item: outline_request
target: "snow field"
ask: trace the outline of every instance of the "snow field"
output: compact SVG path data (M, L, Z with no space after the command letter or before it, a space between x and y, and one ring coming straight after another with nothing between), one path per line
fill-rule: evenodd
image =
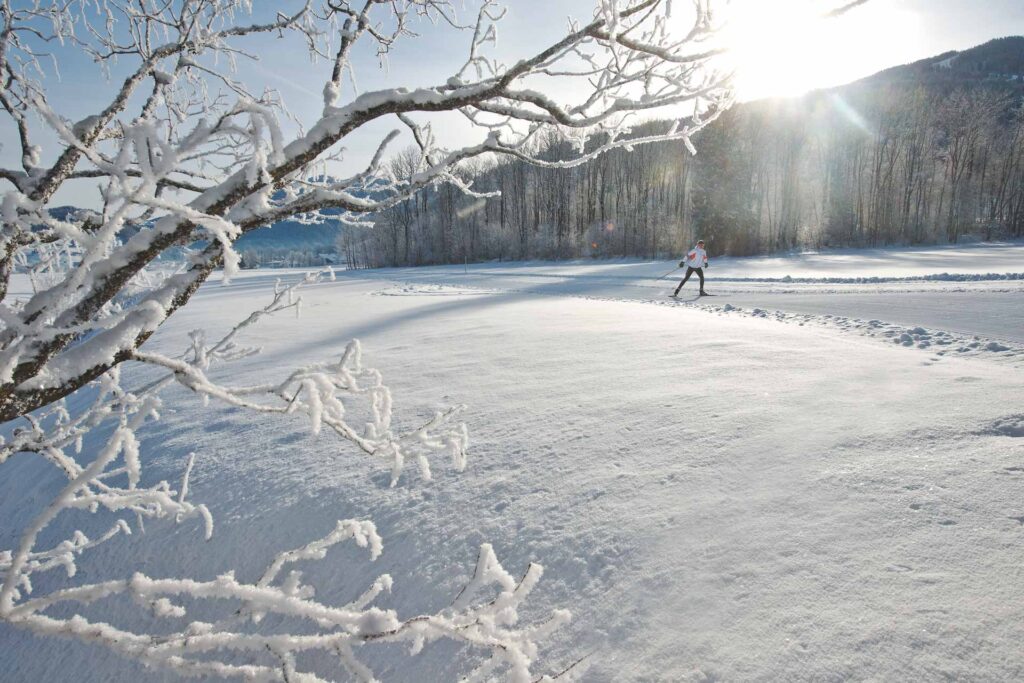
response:
M709 246L709 274L719 278L814 280L837 281L856 279L867 280L873 278L886 281L913 278L948 279L954 281L987 274L1002 278L1006 273L1024 274L1024 242L1007 242L921 247L831 250L753 257L717 257L714 245ZM527 270L541 275L564 276L583 274L621 278L657 277L677 264L679 259L663 261L606 260L470 264L467 271L492 277ZM463 265L407 269L384 269L422 275L444 270L453 273L464 271Z
M647 302L665 305L695 305L707 310L774 317L777 321L827 326L907 342L903 335L908 333L915 345L951 347L961 354L994 352L1015 362L1024 354L1024 242L883 250L853 250L766 257L712 259L713 268L707 269L708 289L718 296L698 299L696 281L688 283L677 299L668 299L681 274L675 261L598 261L557 263L485 264L363 271L358 276L402 281L401 286L382 289L381 294L399 295L431 292L437 296L447 286L451 292L484 291ZM940 357L952 351L937 347Z
M543 616L551 606L569 608L575 617L541 655L555 672L577 660L587 681L899 679L1015 680L1024 675L1024 610L1018 573L1024 554L1024 416L1019 401L1024 384L1014 350L961 353L946 331L912 327L835 316L830 324L792 313L723 311L729 303L645 305L620 285L620 300L507 290L499 276L482 292L445 270L446 284L381 282L387 273L355 273L308 288L298 323L287 314L264 321L246 333L244 343L264 345L264 355L242 361L238 383L282 377L296 366L335 358L355 336L394 392L397 421L413 424L444 404L467 403L471 459L463 474L438 461L429 484L408 467L392 490L390 472L326 433L314 438L301 418L264 418L211 403L207 408L180 389L167 393L163 420L141 431L145 478L179 479L188 452L197 452L189 496L210 506L215 519L213 560L204 551L199 528L149 525L146 534L109 542L79 568L87 580L122 575L123 549L130 543L147 574L214 576L232 566L251 580L277 551L320 537L342 518L373 519L384 541L384 555L372 564L352 546L333 550L327 561L303 567L323 602L346 602L382 572L394 576L394 593L381 602L405 616L445 607L470 575L480 542L491 541L503 565L515 575L536 559L546 571L523 616ZM146 670L99 649L0 629L6 680L177 680L163 672ZM195 327L219 331L240 314L264 303L276 273L244 273L230 287L208 286L151 341L153 351L177 352ZM16 529L51 493L41 465L25 458L0 483L0 514ZM370 662L385 680L450 680L457 677L443 644L396 666L382 652ZM836 333L849 326L878 337Z

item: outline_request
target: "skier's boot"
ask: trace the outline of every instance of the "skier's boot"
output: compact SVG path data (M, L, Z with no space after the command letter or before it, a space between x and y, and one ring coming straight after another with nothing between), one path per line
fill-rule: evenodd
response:
M710 294L702 290L699 292L699 296L709 296Z

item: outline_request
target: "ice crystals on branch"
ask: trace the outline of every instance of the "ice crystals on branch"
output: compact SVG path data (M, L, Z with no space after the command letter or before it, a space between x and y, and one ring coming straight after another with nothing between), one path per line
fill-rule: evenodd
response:
M368 455L386 460L391 466L392 486L397 483L407 457L415 458L424 479L431 479L429 455L439 452L447 453L457 471L465 468L468 433L465 424L454 422L465 406L458 405L437 413L429 420L407 433L396 433L392 426L393 406L391 393L377 369L363 367L361 346L357 340L350 341L337 362L311 365L294 371L281 382L255 385L235 386L216 383L205 374L211 359L230 359L253 353L248 349L237 349L230 337L209 347L205 346L201 333L193 333L190 358L175 358L140 350L133 353L132 359L173 371L174 380L202 396L259 412L307 415L315 435L325 427L351 442ZM362 398L368 402L371 419L360 427L348 423L345 398ZM273 303L264 310L264 314L299 305L300 300L288 301L292 288L277 291Z
M712 2L696 0L688 25L662 0L600 0L588 22L571 23L560 39L506 64L493 52L505 11L496 0L478 0L467 20L459 16L464 4L450 0L314 1L257 22L251 0L183 0L174 4L112 0L52 3L0 1L0 112L10 120L20 148L20 168L0 168L0 421L17 421L17 428L0 447L0 465L16 453L33 452L51 464L65 487L24 533L19 546L1 555L0 617L41 632L94 640L129 655L199 676L238 675L257 680L299 679L297 654L305 647L330 649L355 677L373 677L355 655L357 645L373 639L450 638L493 654L478 680L507 669L513 678L527 681L536 641L548 627L515 630L515 608L540 574L534 568L514 587L485 550L475 585L498 585L499 597L492 602L408 621L359 605L336 608L315 604L297 574L277 585L248 586L227 575L213 582L135 578L32 596L31 575L60 567L73 574L80 554L153 518L200 519L212 534L209 511L188 499L191 459L177 490L168 482L146 485L137 430L159 414L159 391L175 381L207 399L259 412L303 415L314 431L333 432L391 467L393 484L409 459L429 479L431 458L442 453L458 470L465 466L467 438L457 405L404 432L393 425L392 398L378 371L363 366L359 344L352 342L336 360L295 370L276 382L247 386L210 377L210 366L256 352L236 344L235 333L266 314L299 306L290 289L278 289L273 302L212 344L198 331L185 354L174 357L148 350L144 343L222 266L227 281L240 265L235 246L241 235L284 219L367 225L375 215L442 183L479 199L466 163L499 155L553 168L577 166L613 149L674 140L688 141L732 104L731 78L714 67ZM161 620L188 619L184 597L243 602L250 614L273 612L311 622L327 630L309 639L241 633L191 621L171 641L87 621L80 614L63 620L45 613L51 604L85 603L130 594ZM236 61L249 58L246 37L261 35L293 40L324 68L323 107L289 139L279 121L288 112L278 92L251 89L236 76ZM467 56L454 73L438 73L432 86L357 91L352 51L369 44L383 63L420 29L452 32L466 44ZM57 43L107 70L112 92L103 108L74 122L62 114L48 92L56 82L45 55ZM40 533L68 509L111 513L119 521L94 539L77 534L51 547L37 548ZM350 139L382 122L393 124L362 171L343 179L327 173ZM50 207L59 190L82 178L98 184L102 207L58 216ZM446 115L467 120L476 137L461 146L444 147L432 133L430 119ZM629 132L643 114L685 106L692 114L643 137ZM133 391L124 388L119 367L129 361L162 368L161 378ZM403 134L414 143L414 171L396 178L384 162ZM551 134L572 139L565 157L541 158L537 141ZM10 296L9 283L16 269L30 273L34 291L25 298ZM87 408L72 416L63 400L80 390L92 397ZM160 256L193 245L183 265L167 267ZM258 653L276 660L237 664L234 655ZM82 448L101 427L108 436L99 448ZM368 418L352 419L352 401L363 403Z
M94 12L70 3L32 11L9 8L2 15L8 31L0 60L9 82L0 102L19 130L25 162L22 169L0 169L0 177L12 186L4 195L4 230L0 243L0 290L22 255L38 253L66 262L67 278L43 283L18 313L23 334L2 346L0 416L9 419L65 396L129 355L220 266L229 279L240 263L234 243L243 234L282 219L325 220L324 209L336 210L329 219L361 226L369 216L399 204L426 187L446 183L479 198L461 167L474 157L506 155L550 167L576 166L612 149L675 139L687 141L732 103L730 80L714 68L709 3L695 2L692 25L668 18L665 0L601 0L590 22L572 25L566 35L535 54L505 65L492 54L505 11L495 0L481 0L471 21L460 20L457 3L435 0L308 5L264 23L244 21L251 4L234 0L189 0L179 10L102 0ZM274 91L251 92L229 72L233 61L248 55L232 41L259 33L297 37L313 56L330 61L323 114L288 141L278 120L285 107ZM430 87L368 91L345 98L343 80L354 80L351 53L361 41L375 45L382 58L424 22L467 34L468 55L457 71ZM117 85L109 106L72 124L55 111L47 96L35 42L48 34L80 48L98 62L134 62L133 70ZM365 171L341 180L322 172L345 140L373 121L393 119L410 135L420 153L419 170L409 178L393 178L380 164L398 135L385 134ZM130 313L109 307L129 281L164 251L199 239L209 240L183 272L167 278L136 301ZM57 224L48 214L47 203L65 182L90 177L102 182L103 210L91 218L70 217ZM439 146L423 116L446 113L468 119L481 138L458 149ZM650 136L632 137L624 133L642 112L690 103L694 114ZM45 122L59 140L58 161L49 169L32 162L33 116ZM549 132L571 137L573 154L564 158L537 158L535 141ZM105 331L87 339L71 331L85 326ZM555 101L552 91L574 94L569 103ZM63 257L52 245L69 245ZM68 333L49 335L51 326ZM129 110L142 97L141 110Z
M455 640L480 662L480 672L506 673L510 679L529 681L538 641L567 620L567 613L556 611L541 625L519 628L516 610L535 585L542 569L532 564L520 582L514 582L497 561L489 545L482 547L477 572L449 610L402 619L395 610L373 606L378 595L391 590L393 579L387 574L380 576L351 603L334 607L317 601L315 587L304 582L298 563L327 559L328 550L349 539L378 559L384 544L371 521L340 520L332 532L301 547L278 554L255 583L242 583L230 572L211 580L153 578L139 572L126 578L35 591L32 578L59 567L70 579L76 575L80 555L120 535L132 534L132 518L140 529L144 518L202 521L206 540L213 536L213 522L207 507L187 501L196 455L190 452L177 491L166 480L144 487L138 430L147 419L159 419L159 392L175 381L207 397L259 411L306 414L315 433L325 425L370 455L390 461L394 485L406 457L415 457L425 478L429 478L429 455L446 452L458 470L466 466L466 425L453 422L459 407L442 412L407 434L394 432L392 399L379 371L364 366L359 342L350 342L337 363L299 369L281 383L239 388L216 384L205 374L213 365L251 356L260 350L236 343L239 333L262 318L300 305L297 288L318 282L321 274L312 274L289 288L276 285L271 302L242 320L212 345L202 330L192 331L186 351L179 358L139 352L132 359L170 372L131 392L122 387L119 365L95 381L96 399L75 417L62 401L38 414L25 416L28 424L0 446L0 464L16 453L36 453L54 466L68 482L49 506L27 527L16 549L0 551L0 571L5 579L0 594L0 618L40 634L73 637L103 645L126 656L195 676L239 676L252 680L323 680L311 672L301 671L295 655L319 650L336 657L340 667L361 680L376 680L359 656L360 649L376 643L407 642L414 655L434 640ZM90 619L73 608L125 597L158 620L174 624L173 631L154 625L151 633ZM113 513L116 518L107 532L92 540L79 530L51 548L38 549L39 536L63 513L75 510ZM90 463L79 465L82 439L108 421L116 426ZM370 418L361 431L346 421L346 400L365 400ZM191 619L189 609L199 602L222 606L224 618L213 623ZM273 632L263 633L257 626L271 613L277 617Z

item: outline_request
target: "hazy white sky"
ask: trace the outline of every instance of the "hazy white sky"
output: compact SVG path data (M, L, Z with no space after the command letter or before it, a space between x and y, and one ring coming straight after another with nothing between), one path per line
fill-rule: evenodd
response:
M821 20L815 8L826 7L826 0L731 0L730 27L723 38L734 51L731 64L735 68L740 99L796 94L810 89L841 84L892 66L953 50L971 47L996 37L1024 34L1024 0L871 0L839 19ZM420 26L422 36L397 45L386 72L379 69L372 49L357 55L358 87L362 90L441 83L463 62L469 36ZM321 89L330 67L325 63L312 65L297 42L265 37L250 40L246 47L261 57L258 63L241 62L238 77L251 85L263 84L279 90L295 117L307 124L315 120L322 106ZM564 35L567 17L590 18L594 0L507 0L508 14L500 26L498 54L506 63L531 53ZM105 107L111 88L91 61L59 52L62 73L59 82L53 77L52 105L70 120L78 120ZM348 166L360 166L393 122L379 122L348 142ZM0 166L17 167L19 154L13 125L5 117L0 124ZM471 132L460 118L436 120L437 138L453 143L468 141ZM84 182L58 194L57 203L96 205L96 187ZM263 18L300 4L295 0L255 0L256 12ZM475 5L474 0L465 0L467 16ZM685 9L686 0L674 0ZM827 0L832 7L840 0ZM50 150L43 160L54 157Z
M798 94L811 89L839 85L871 74L891 66L910 62L951 50L965 49L998 37L1024 34L1024 0L871 0L840 18L822 21L811 12L805 0L734 0L733 39L737 54L737 87L741 99L752 99L765 96Z

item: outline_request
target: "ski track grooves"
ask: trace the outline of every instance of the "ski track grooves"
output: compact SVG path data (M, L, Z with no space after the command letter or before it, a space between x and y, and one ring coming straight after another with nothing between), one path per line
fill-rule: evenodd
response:
M1024 346L1000 339L890 323L875 319L869 320L829 314L806 314L756 308L747 309L726 303L721 305L696 303L698 297L688 300L636 299L632 298L536 291L510 288L478 287L471 285L424 284L406 281L398 288L394 287L374 292L377 296L476 296L512 293L521 295L552 296L598 301L630 303L697 309L710 314L727 315L733 314L772 320L786 324L808 325L875 338L882 342L930 352L932 361L937 361L945 356L960 357L983 356L1024 366ZM935 280L940 276L923 276L908 278L823 278L812 281L824 283L855 280L861 283ZM1019 279L1022 274L1009 273L998 277L972 276L976 279ZM785 280L752 278L744 281L759 282Z

